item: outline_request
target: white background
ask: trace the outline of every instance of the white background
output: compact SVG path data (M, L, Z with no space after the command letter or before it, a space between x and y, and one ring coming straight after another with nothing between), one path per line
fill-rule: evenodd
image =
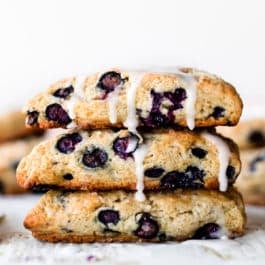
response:
M27 99L43 89L56 80L76 74L82 74L102 68L121 66L131 67L156 66L194 66L219 75L236 86L245 100L251 98L252 103L263 103L265 67L265 14L264 1L225 0L219 1L207 0L195 1L185 0L181 1L167 0L134 0L130 1L122 0L76 0L70 1L64 0L45 0L41 1L33 0L0 0L0 110L24 104Z

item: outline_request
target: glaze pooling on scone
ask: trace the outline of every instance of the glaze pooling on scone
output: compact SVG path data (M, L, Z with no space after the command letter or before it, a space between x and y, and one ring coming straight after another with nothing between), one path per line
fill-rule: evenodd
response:
M214 135L207 132L204 132L203 135L205 137L214 144L217 150L219 159L219 172L218 176L219 180L219 187L220 191L226 191L228 187L228 180L226 175L226 171L229 164L229 160L231 155L231 153L228 146L227 145L219 136Z

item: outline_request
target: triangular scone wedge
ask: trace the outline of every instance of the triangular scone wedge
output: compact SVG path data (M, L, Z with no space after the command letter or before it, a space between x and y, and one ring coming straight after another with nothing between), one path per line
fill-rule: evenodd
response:
M83 191L77 192L50 191L44 195L39 202L27 216L24 222L25 227L32 231L33 236L38 239L53 242L61 241L78 243L83 242L124 242L147 241L155 242L166 241L179 241L193 238L198 239L207 239L228 237L233 238L243 234L246 220L244 208L240 194L232 189L225 193L209 190L181 190L173 192L157 193L150 192L146 193L146 200L142 202L136 201L134 192L125 192L119 191L113 192L91 193Z
M87 131L73 131L67 134L57 136L51 140L42 143L34 148L30 154L22 160L17 170L17 181L23 188L31 188L58 187L73 190L111 190L115 189L136 190L139 174L144 174L143 184L145 190L171 189L182 188L201 188L226 190L235 180L240 171L241 164L237 147L233 142L214 133L206 132L178 131L170 129L154 131L150 133L143 133L141 137L126 130L114 132L109 130ZM144 150L143 162L139 161L139 149Z
M31 99L25 108L28 126L38 126L42 128L67 127L78 127L84 129L95 128L127 127L136 113L137 117L133 122L136 127L158 128L167 126L193 127L210 127L220 125L235 125L241 116L242 108L242 102L234 87L217 76L191 68L172 68L174 69L139 71L124 71L117 69L107 71L86 76L77 76L59 81L51 86L44 92Z

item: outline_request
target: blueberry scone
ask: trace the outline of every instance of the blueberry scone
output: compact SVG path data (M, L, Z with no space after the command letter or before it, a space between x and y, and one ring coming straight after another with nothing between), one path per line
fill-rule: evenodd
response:
M213 239L225 236L230 237L240 236L244 233L245 219L244 206L240 195L235 190L231 189L225 193L211 190L181 190L164 193L160 192L147 192L145 202L135 201L133 193L120 191L92 193L83 191L71 192L50 191L44 195L27 216L24 222L25 227L32 231L33 236L38 239L53 242L61 241L78 243L83 242L124 242L147 241L157 242L162 241L179 241L192 238L197 239Z
M0 193L8 194L12 194L24 192L26 191L17 185L16 178L16 169L21 159L30 152L35 145L40 142L41 137L30 137L32 138L23 139L5 143L0 145Z
M222 137L212 132L200 131L193 132L188 130L179 131L171 129L155 130L151 133L135 134L126 130L122 130L115 132L111 130L81 131L74 131L70 133L58 136L53 139L40 144L26 157L20 163L17 172L17 181L23 188L31 188L41 185L53 187L57 187L74 190L78 189L85 190L109 190L113 189L140 190L189 188L202 188L226 190L228 185L233 183L240 171L241 166L237 146L230 140Z
M248 149L252 148L265 146L265 119L249 119L251 120L240 121L240 122L237 126L233 127L219 127L217 131L224 135L231 138L238 144L241 149Z
M251 150L245 150L241 152L242 166L242 170L238 179L236 185L242 194L245 202L252 204L265 205L265 147Z
M38 126L42 128L65 127L72 128L77 126L83 129L93 128L98 129L113 127L118 128L128 128L132 132L132 128L141 127L153 128L174 126L187 127L191 130L195 127L207 127L221 125L236 125L241 115L242 102L234 87L223 80L211 74L190 68L175 69L170 71L128 72L115 69L105 72L82 77L75 77L62 80L52 85L44 92L33 98L26 107L27 118L26 122L29 127Z
M26 128L25 123L25 114L22 113L18 111L8 112L10 113L1 114L0 117L0 143L3 142L28 136L30 136L36 134L41 134L41 130L37 128Z

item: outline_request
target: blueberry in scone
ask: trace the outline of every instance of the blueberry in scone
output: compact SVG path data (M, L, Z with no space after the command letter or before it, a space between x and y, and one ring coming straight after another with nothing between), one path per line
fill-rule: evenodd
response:
M28 111L27 114L26 120L26 124L31 125L29 126L37 125L38 121L39 113L38 111Z
M214 223L209 223L199 228L196 232L193 237L195 239L218 239L219 237L219 233L221 229L219 225Z
M107 226L110 224L114 224L115 225L119 222L120 218L119 216L119 212L111 209L104 209L106 210L101 210L98 215L98 220L102 223Z
M115 153L121 157L121 158L126 159L129 157L132 157L133 152L137 149L140 140L138 136L133 133L131 133L130 131L129 136L123 137L119 137L114 140L113 145L113 149Z
M48 105L45 111L47 119L51 121L53 121L60 125L68 125L71 121L71 119L68 114L63 108L60 104L55 103L53 104Z
M137 236L140 238L147 239L152 239L156 237L159 231L159 227L158 224L152 217L149 213L141 213L141 216L139 220L137 221L138 225L138 226L134 233Z
M94 148L94 147L90 150L86 150L82 158L82 162L86 167L90 168L103 167L107 161L108 159L108 154L103 150L99 148Z
M74 91L74 89L72 85L68 86L70 87L61 88L57 89L53 94L54 97L56 97L65 99L69 97L71 93L75 92Z
M183 188L202 188L204 185L204 180L205 172L196 167L192 166L189 166L184 172L174 171L172 171L166 174L161 180L161 186L164 188L170 189Z
M66 154L74 151L75 147L75 145L81 142L82 140L82 136L78 133L73 133L64 136L57 141L56 147L61 153L65 153Z

